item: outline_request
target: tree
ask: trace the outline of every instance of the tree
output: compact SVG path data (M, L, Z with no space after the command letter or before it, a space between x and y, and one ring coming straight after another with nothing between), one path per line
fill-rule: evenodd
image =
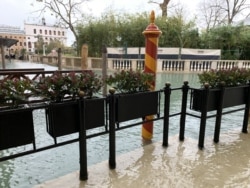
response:
M210 45L205 47L215 49L221 49L221 58L224 59L239 59L241 55L245 50L246 49L244 44L246 44L247 34L248 32L249 34L249 29L246 33L245 27L241 25L237 26L228 25L228 26L215 27L215 28L210 29L210 31L205 34L207 36L202 39L207 41L203 42L207 44ZM245 36L246 38L243 37Z
M203 16L203 21L205 22L207 31L211 28L212 28L218 25L229 25L233 23L237 18L241 17L245 18L249 16L250 16L249 11L248 11L250 7L250 0L203 0L203 1L200 5L201 9L200 10Z
M147 12L132 15L126 14L117 14L113 12L108 12L110 13L105 13L101 18L89 20L89 22L78 26L77 30L79 34L79 40L80 44L88 44L89 55L93 57L101 57L101 49L103 44L109 47L118 47L124 50L120 53L126 53L126 47L138 47L138 51L140 52L140 47L145 47L145 38L142 33L146 28L149 24L149 16ZM178 10L180 11L176 11L176 16L169 17L167 20L161 17L155 19L156 24L162 32L159 42L159 46L164 47L180 47L180 49L184 47L191 48L198 48L200 43L198 30L193 21L186 21L184 16L182 10ZM138 53L138 58L140 55Z
M249 12L250 5L248 3L250 2L247 0L225 0L225 7L222 7L223 10L225 10L225 12L227 19L226 19L228 24L229 24L233 23L234 19L245 11L247 11L248 16L250 15Z
M64 47L64 46L61 41L60 41L56 39L51 41L50 42L47 46L46 49L47 53L53 52L51 51L53 50L58 50L59 48L63 49Z
M77 52L79 52L79 45L78 43L79 39L78 34L75 28L75 27L79 20L78 19L82 13L81 12L80 8L83 2L89 1L87 0L36 0L39 2L43 2L43 5L41 9L37 10L38 11L41 13L48 10L49 11L57 18L58 22L59 25L66 28L69 28L73 34L75 38L77 46Z
M43 54L43 45L45 45L45 44L44 40L42 36L38 35L37 38L37 42L35 44L35 49L36 47L35 53L39 54Z
M162 17L165 17L166 19L167 15L167 10L170 0L163 0L163 2L161 3L156 2L153 0L149 0L149 3L155 3L159 5L162 12Z
M179 47L179 59L181 59L182 48L187 47L191 48L192 47L196 48L198 44L198 38L199 36L198 31L195 27L194 22L190 21L189 22L185 22L184 18L180 15L178 16L172 17L167 20L167 26L166 30L167 36L168 39L165 39L165 42L166 40L168 44L165 44L166 46L171 47Z
M222 19L223 15L221 7L220 9L223 0L215 0L209 1L203 0L203 1L200 5L200 10L203 16L203 21L207 32L209 29L221 24Z
M149 17L147 13L143 13L134 15L122 14L117 14L113 12L107 12L99 18L92 19L87 23L82 24L77 26L77 30L79 34L79 42L81 45L87 43L88 45L88 51L90 56L95 57L101 57L101 51L103 44L109 47L119 47L124 48L124 53L127 47L142 47L145 43L145 39L142 33L146 27L149 23Z

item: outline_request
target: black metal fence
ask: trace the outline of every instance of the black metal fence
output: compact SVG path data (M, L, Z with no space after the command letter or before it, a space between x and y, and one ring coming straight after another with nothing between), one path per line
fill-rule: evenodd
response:
M64 122L59 119L65 119L62 111L58 112L51 112L51 104L44 102L30 104L25 110L45 109L47 121L47 131L54 139L54 144L42 147L36 147L36 139L31 136L31 138L28 142L33 144L33 148L29 150L1 157L0 162L3 161L61 146L75 142L79 142L80 162L80 180L88 180L87 163L87 139L105 134L109 134L109 165L111 169L116 168L116 131L121 131L125 129L140 125L147 122L144 116L153 115L154 117L151 121L162 121L163 131L162 145L167 148L168 144L169 124L170 117L179 116L180 120L179 140L183 142L185 135L185 125L187 116L200 118L200 128L198 145L201 150L204 146L204 141L206 124L207 118L216 117L214 140L217 143L219 139L221 119L223 114L235 112L241 110L245 111L242 132L247 133L247 129L249 110L250 97L249 92L249 86L244 86L243 93L240 97L243 98L238 109L238 104L234 104L236 109L225 112L222 111L226 99L225 88L221 88L215 96L220 99L215 103L214 115L207 116L209 103L211 103L209 96L212 96L212 90L207 87L201 90L201 94L198 94L201 106L195 107L193 103L195 100L195 88L190 88L187 81L180 88L172 88L168 82L162 90L147 92L132 94L116 94L114 90L111 90L108 96L97 98L83 98L68 102L73 103L73 107L67 107L69 114L69 109L72 108L76 127L69 132L56 132L53 126L58 121L61 126ZM181 103L181 107L176 113L170 114L170 95L176 91L182 91ZM4 130L2 120L6 113L11 112L11 110L0 110L0 143L7 137L1 131ZM78 132L80 137L58 143L57 138L65 134L69 134L73 132ZM197 111L194 113L187 112L188 106L188 93L191 93L191 109ZM103 127L102 131L96 131L90 134L86 134L86 130L98 128ZM121 126L121 122L126 122L137 118L136 123L131 123ZM72 125L73 119L69 119L71 123L66 123ZM15 137L10 138L15 140ZM55 120L57 117L59 120Z

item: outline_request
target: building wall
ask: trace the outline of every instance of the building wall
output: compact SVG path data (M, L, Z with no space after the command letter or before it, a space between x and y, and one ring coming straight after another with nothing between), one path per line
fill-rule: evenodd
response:
M221 56L221 50L219 49L199 49L181 48L181 52L179 48L167 48L159 47L157 53L157 58L160 59L179 59L179 56L181 60L182 59L188 60L186 59L195 60L202 60L200 59L209 60L219 60ZM144 59L145 57L145 48L143 47L132 48L130 47L125 49L120 47L121 48L107 48L107 52L108 58L117 58L138 59Z
M5 55L11 55L15 54L17 58L18 57L21 55L21 51L22 49L26 49L26 37L24 31L22 30L18 27L9 26L5 25L0 25L0 37L4 38L8 38L15 39L19 41L18 43L14 45L9 48L5 48Z
M7 55L12 54L16 54L16 58L17 57L21 54L21 50L24 49L29 53L34 53L36 49L36 44L40 36L43 39L45 47L52 41L55 40L61 41L66 47L67 43L67 29L65 28L60 27L52 25L47 25L44 18L41 23L37 24L24 23L24 30L18 27L13 26L1 25L0 26L0 37L5 38L10 38L15 39L19 41L16 45L14 45L9 48L5 48L5 54Z
M27 47L26 45L27 52L35 52L38 39L40 37L42 38L45 44L45 46L49 44L50 42L54 40L58 40L62 42L65 46L67 42L67 29L65 28L54 26L46 25L45 21L41 24L31 24L25 23L24 25L24 29L26 36Z

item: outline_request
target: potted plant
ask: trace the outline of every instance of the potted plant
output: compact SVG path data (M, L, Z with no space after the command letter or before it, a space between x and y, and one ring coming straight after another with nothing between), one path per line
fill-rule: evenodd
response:
M117 110L116 113L116 122L121 122L142 117L143 118L148 115L153 115L159 113L157 108L159 99L159 93L154 91L150 91L150 87L154 81L154 75L152 74L139 71L127 70L129 71L121 70L123 71L116 72L112 75L109 75L106 81L107 85L114 88L118 92L115 96L115 101Z
M87 98L92 97L93 94L99 92L102 86L102 81L99 76L92 71L83 71L80 73L71 72L69 73L62 73L57 71L51 75L44 78L40 78L39 82L36 86L36 92L40 94L43 98L49 101L49 105L46 109L47 129L48 133L54 138L65 135L77 132L79 131L79 108L77 99L82 98Z
M27 79L24 79L14 78L12 79L8 79L0 81L0 101L1 107L5 107L18 108L22 104L28 103L28 100L29 98L32 94L32 90L33 84L31 80Z
M247 98L249 85L250 75L250 70L235 67L235 68L224 70L223 69L219 70L212 70L198 74L199 81L203 86L199 89L193 89L191 94L192 104L191 108L196 111L200 111L204 100L204 89L205 91L204 85L209 84L209 89L208 100L207 111L217 110L220 98L219 96L224 88L223 103L222 108L235 106L245 104Z
M13 78L15 79L0 80L0 104L1 102L0 111L0 150L7 149L11 147L15 147L32 143L34 142L34 133L33 118L32 109L27 106L25 108L22 104L28 103L28 98L30 97L32 88L32 82L27 79L23 79Z

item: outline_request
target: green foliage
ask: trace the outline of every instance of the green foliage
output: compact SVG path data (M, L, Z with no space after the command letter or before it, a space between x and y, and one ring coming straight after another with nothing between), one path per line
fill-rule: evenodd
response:
M28 97L31 96L33 86L31 81L30 80L14 78L15 79L9 79L0 82L0 103L9 105L13 107L15 107L21 103L25 103L25 101L27 102Z
M115 72L112 76L111 74L106 80L106 83L114 88L120 93L132 93L142 91L146 91L150 89L150 87L154 81L154 75L152 74L139 71L135 71L131 70L127 71L123 70L119 72Z
M101 57L102 53L101 49L103 45L114 47L135 47L144 46L145 39L141 32L145 29L148 24L148 15L144 14L138 14L137 16L127 15L126 14L122 15L117 15L109 12L105 14L100 18L90 19L86 24L78 25L77 29L79 34L79 43L81 47L84 44L88 44L88 51L90 57ZM118 38L122 39L119 42Z
M243 60L247 59L250 59L249 48L250 33L250 29L248 27L241 25L237 26L233 26L230 25L226 26L222 26L210 29L207 33L203 33L201 38L202 42L204 48L217 49L221 49L221 59L230 59L228 60L237 59Z
M0 80L0 106L9 106L18 107L19 104L29 103L29 97L34 97L39 100L46 100L54 102L58 102L63 100L68 99L72 100L78 97L91 97L100 91L103 85L103 81L100 75L98 75L90 70L86 70L88 71L76 72L63 73L56 71L51 75L44 77L38 77L36 81L31 80L27 79L20 79L16 78L12 79Z
M52 50L57 49L59 48L64 49L64 46L62 42L56 39L54 40L52 40L48 43L45 42L41 36L38 36L38 39L36 43L35 44L36 49L36 53L41 54L43 54L43 45L45 45L45 53L47 54L51 53Z
M64 46L62 42L56 39L51 41L50 42L46 47L46 53L50 53L52 50L56 49L56 50L60 48L63 49L64 49Z
M222 54L221 59L238 59L243 60L250 59L250 31L249 27L241 25L234 26L232 25L218 26L206 31L200 32L194 20L186 21L184 15L179 14L167 18L156 17L155 23L162 32L162 33L159 39L159 47L171 47L192 48L215 49L221 49ZM88 44L88 48L89 56L94 57L101 57L102 53L102 46L105 45L108 47L145 47L145 38L142 33L150 23L149 18L149 14L145 12L138 14L118 14L114 12L108 12L103 14L101 18L89 18L82 24L77 26L77 31L79 34L79 45Z
M91 71L84 71L79 74L79 73L72 72L63 74L59 72L56 72L50 76L44 77L46 78L41 77L39 82L36 84L35 89L36 94L42 96L46 99L54 101L61 101L65 98L75 99L73 98L78 97L88 96L90 97L95 93L99 92L103 84L101 78L93 72Z
M94 57L101 57L102 54L101 51L103 44L109 47L145 47L145 38L142 33L150 23L149 20L149 14L145 13L130 15L129 14L117 15L111 12L108 12L99 19L90 19L86 24L78 25L77 29L79 34L79 42L80 46L87 43L88 45L89 56ZM194 22L192 21L186 23L182 17L175 17L169 18L167 22L165 21L167 20L160 17L155 20L156 24L162 32L159 42L159 46L170 47L180 47L178 46L193 48L197 48L199 44L199 36L198 31L195 26ZM120 38L120 41L117 39Z
M198 74L199 82L203 85L206 83L208 83L211 88L215 88L220 87L220 86L222 83L226 85L224 86L230 87L240 85L244 85L249 83L250 77L250 69L239 68L235 67L235 68L223 70L224 69L217 70L211 69L210 71L201 73L202 74Z
M184 16L181 15L177 16L169 17L167 20L161 19L159 23L157 22L158 25L161 29L163 33L161 37L159 42L159 46L176 47L194 48L198 48L199 46L199 35L198 30L195 26L195 25L194 21L190 21L186 22L183 17Z

